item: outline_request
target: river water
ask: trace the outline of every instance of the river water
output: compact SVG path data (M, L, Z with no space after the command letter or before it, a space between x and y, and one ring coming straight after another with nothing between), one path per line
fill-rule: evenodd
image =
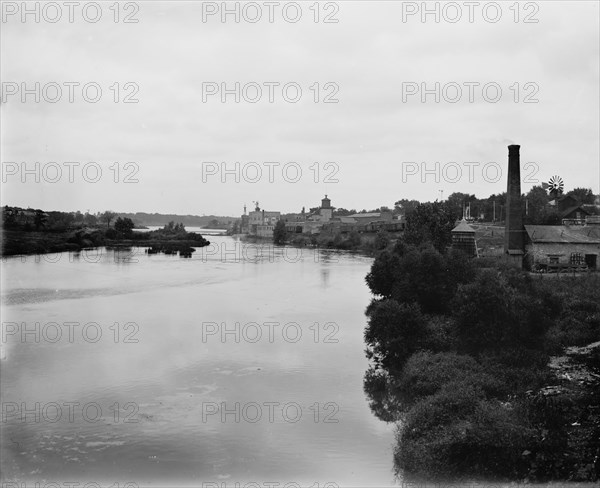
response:
M191 259L160 255L147 255L141 250L115 252L104 248L86 252L9 258L2 262L3 335L1 368L2 408L2 481L78 482L82 483L197 486L212 483L297 483L310 486L392 486L394 429L371 415L361 382L367 366L363 345L364 311L371 297L364 280L372 260L355 254L303 249L262 247L243 243L227 236L210 236L211 246L196 251Z

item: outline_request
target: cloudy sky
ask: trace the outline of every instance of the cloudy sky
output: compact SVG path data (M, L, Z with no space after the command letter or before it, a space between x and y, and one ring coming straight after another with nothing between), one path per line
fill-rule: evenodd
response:
M1 109L2 204L58 210L104 210L194 214L238 215L255 200L265 209L289 212L318 205L326 192L334 206L361 209L390 205L402 198L434 200L459 190L483 197L506 190L507 144L521 144L523 190L556 174L564 179L566 190L581 186L600 192L599 107L599 2L573 1L509 2L481 2L470 11L465 2L426 2L428 9L439 9L438 23L433 13L422 18L421 2L339 1L312 6L314 2L274 6L270 23L268 4L228 2L228 8L241 10L238 23L233 13L221 18L221 2L138 2L120 5L118 23L111 2L99 2L101 10L76 8L70 23L68 6L40 7L39 23L33 13L22 18L21 2L3 2L1 61L3 99ZM230 90L222 101L221 88Z

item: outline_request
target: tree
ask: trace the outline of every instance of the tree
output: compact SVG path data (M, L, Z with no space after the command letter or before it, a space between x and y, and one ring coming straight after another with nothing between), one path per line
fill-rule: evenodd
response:
M399 240L393 250L386 249L379 254L373 263L370 271L366 277L366 281L372 293L381 297L392 299L401 304L408 304L417 303L422 311L427 314L446 312L450 307L452 298L459 284L468 282L474 277L474 266L473 261L460 252L452 251L444 256L430 246L422 249L418 249L412 246L406 246Z
M3 227L8 228L15 228L19 226L17 222L15 213L15 209L7 206L2 207L2 223Z
M98 221L97 217L93 214L91 214L87 211L83 218L84 224L88 226L93 226L97 225L97 221Z
M356 213L356 210L354 209L349 210L344 208L337 208L333 213L334 216L339 216L339 217L343 216L347 216L352 215Z
M578 187L573 189L566 193L566 196L571 196L578 200L579 204L594 204L595 195L593 193L591 189L587 188Z
M419 201L415 200L402 199L395 202L395 206L394 211L397 214L401 214L407 217L413 212L420 203Z
M473 280L459 285L453 300L452 313L455 319L461 346L466 352L477 354L485 350L499 350L506 351L516 347L535 347L540 345L540 336L544 333L548 323L551 319L547 311L548 305L537 289L533 287L530 277L525 273L509 268L503 272L493 269L482 269Z
M412 354L419 348L426 326L426 320L417 304L399 304L394 300L373 301L367 309L368 321L364 336L367 347L367 357L373 360L375 364L389 370L400 369Z
M107 224L107 228L111 227L110 226L110 223L117 214L112 211L108 210L101 214L101 221L106 222Z
M411 214L407 215L404 239L407 244L418 246L427 242L431 242L438 251L443 253L451 243L451 232L455 225L456 220L454 216L448 209L445 203L436 202L432 203L419 204Z
M348 243L351 249L356 249L360 246L362 242L362 238L360 234L360 233L355 230L353 230L349 233L348 238Z
M285 222L282 220L278 220L275 226L273 233L273 242L276 244L281 245L279 244L284 244L286 239L286 231Z
M115 222L114 227L116 231L120 233L124 236L127 237L131 235L133 231L134 225L133 221L129 218L124 218L118 217Z
M465 193L455 192L449 195L445 203L449 212L452 214L455 219L461 219L463 216L463 210L469 203L473 203L477 202L475 195L470 195ZM477 215L477 209L471 207L471 215Z
M49 211L48 214L47 227L54 230L67 230L73 225L74 221L74 216L71 212L67 212Z
M506 203L506 192L502 192L504 193L490 195L487 199L481 201L482 209L485 216L485 220L490 221L501 221L504 216L502 210Z
M548 192L540 186L535 186L525 195L526 203L525 209L526 207L526 212L525 219L526 223L535 224L540 224L544 223L545 217L549 210L548 208Z
M183 238L186 234L185 227L183 223L176 223L173 221L169 221L169 223L164 226L159 232L169 235L178 235Z
M48 219L46 213L39 209L35 210L34 223L36 230L38 230L46 225Z
M379 230L376 235L374 242L374 248L377 250L382 250L386 248L390 243L390 238L388 233L384 230Z

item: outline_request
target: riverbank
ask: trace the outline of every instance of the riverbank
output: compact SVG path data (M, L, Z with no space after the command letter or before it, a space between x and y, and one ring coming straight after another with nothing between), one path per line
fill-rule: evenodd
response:
M357 232L343 233L299 234L290 234L286 237L285 244L299 248L307 248L341 250L360 252L370 256L374 255L391 244L394 244L399 234L391 234L385 231L381 231L377 233L362 234ZM273 244L273 237L263 237L246 234L236 234L242 241L247 242L269 244Z
M585 346L574 346L566 348L562 355L551 357L548 367L553 371L555 382L539 391L543 396L557 408L564 419L567 441L562 453L563 460L557 468L562 468L564 475L575 481L597 481L600 475L600 340ZM534 477L545 474L538 472L537 465L533 459L530 474Z
M550 281L489 260L472 260L457 252L440 253L430 248L416 248L402 244L379 254L366 280L375 297L367 309L368 324L365 331L366 353L371 362L364 385L373 412L384 421L398 423L395 463L396 472L431 480L461 480L474 478L498 481L545 482L557 480L597 483L600 473L600 278L594 272Z
M0 255L5 256L44 254L62 252L75 252L86 249L104 246L111 247L146 247L153 248L160 252L171 250L189 252L190 248L203 247L207 246L211 243L199 234L193 233L180 234L171 237L153 232L133 232L131 238L125 239L111 238L107 237L107 231L103 229L80 229L76 230L55 232L44 231L2 230L2 243Z

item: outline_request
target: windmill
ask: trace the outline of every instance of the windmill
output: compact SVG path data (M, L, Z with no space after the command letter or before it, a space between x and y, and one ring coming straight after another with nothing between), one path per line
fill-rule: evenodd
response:
M548 189L551 197L556 198L560 196L563 192L564 188L564 184L562 178L556 174L555 176L551 177L548 183Z

